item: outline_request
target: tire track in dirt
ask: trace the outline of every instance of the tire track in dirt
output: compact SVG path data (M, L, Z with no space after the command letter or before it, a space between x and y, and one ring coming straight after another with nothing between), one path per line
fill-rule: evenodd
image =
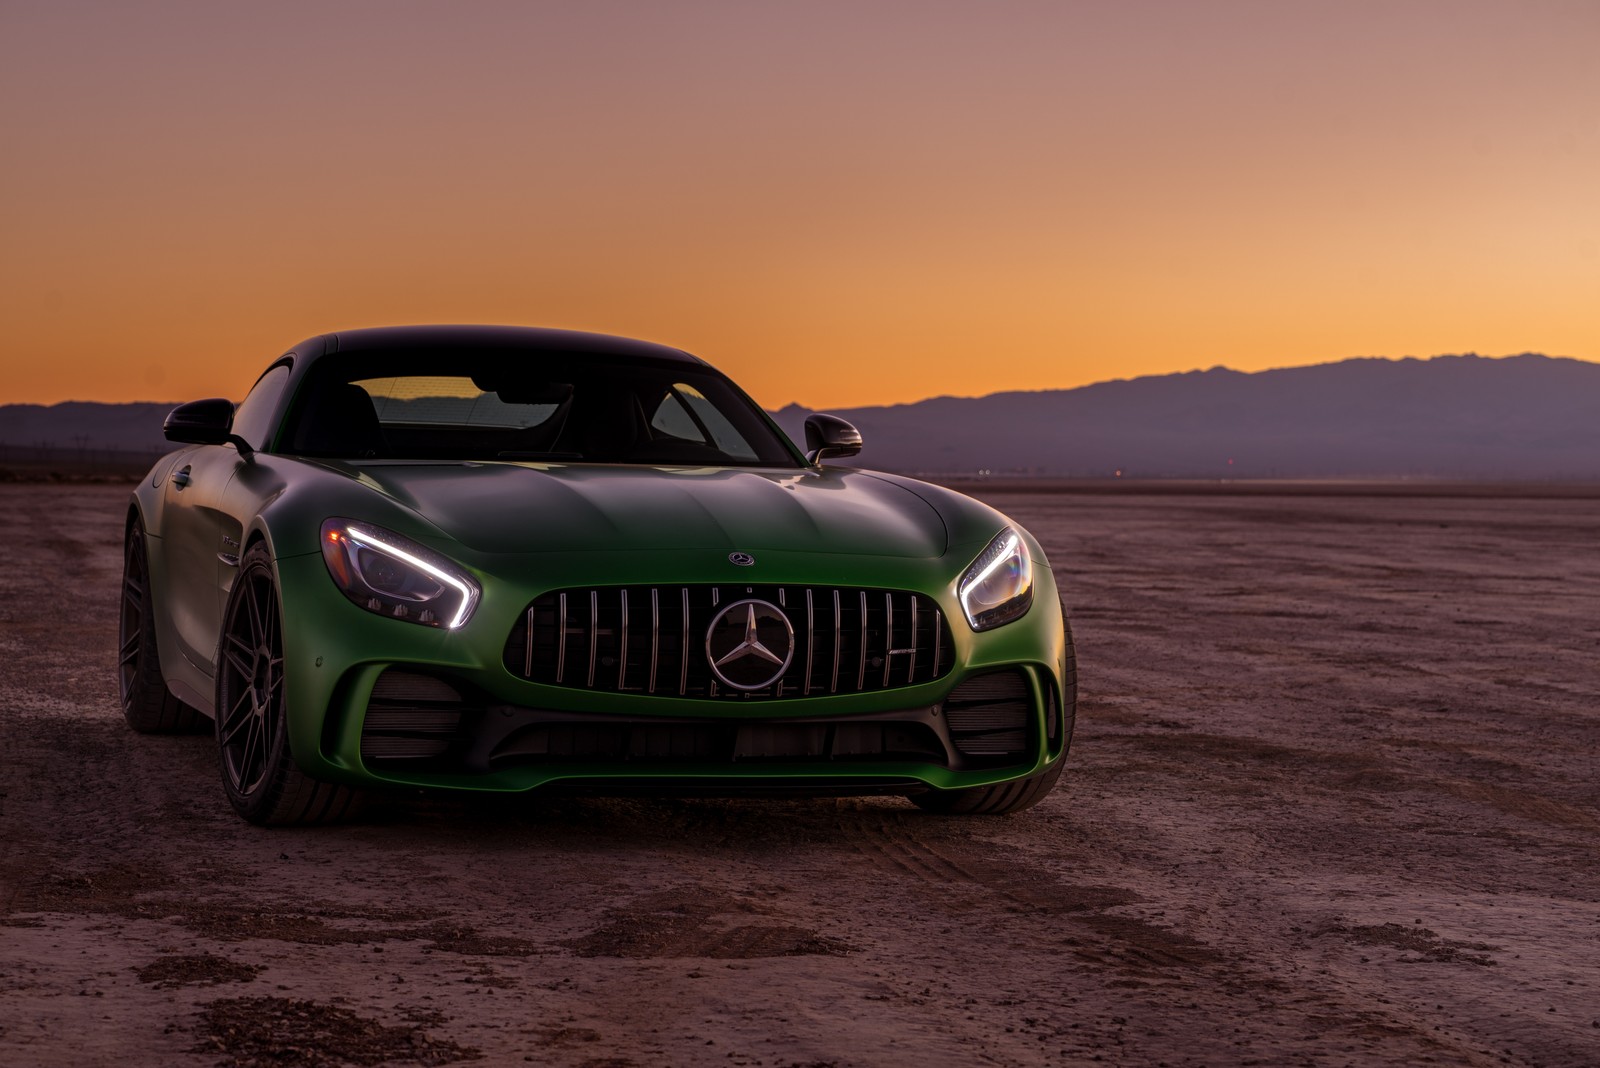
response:
M1150 899L1131 890L1109 885L1072 885L1008 855L1005 847L922 830L914 814L905 821L841 820L838 827L855 854L899 890L911 886L922 901L955 901L952 912L981 911L993 925L997 897L1014 923L1049 932L1035 951L1013 962L1019 972L1061 972L1060 954L1069 954L1086 976L1099 976L1101 1013L1119 1030L1122 1021L1158 1012L1173 1020L1189 1017L1197 1035L1208 1031L1218 1014L1245 1020L1265 1001L1289 1010L1277 1024L1280 1039L1295 1031L1318 1034L1318 1026L1338 1029L1369 1050L1410 1047L1463 1064L1492 1064L1487 1049L1434 1033L1403 1010L1385 1006L1368 992L1307 991L1281 974L1269 945L1236 939L1220 944L1119 911L1144 906ZM1082 1040L1073 1011L1044 999L1040 1016L1029 1018L1029 1031L1061 1041ZM1168 999L1183 991L1198 999L1186 1011L1174 1011ZM1219 898L1232 896L1229 888L1219 888ZM1131 1048L1122 1052L1137 1064Z
M897 825L868 821L841 821L840 829L859 856L900 883L908 876L926 897L947 900L952 893L965 897L964 908L984 908L997 898L1007 903L1002 908L1025 922L1066 920L1077 932L1065 940L1074 956L1090 965L1113 967L1141 980L1188 980L1190 972L1225 965L1238 967L1220 951L1190 935L1113 910L1141 904L1147 899L1133 891L1116 886L1067 884L1027 864L1003 855L995 845L977 845L968 838L936 838L909 822Z
M825 937L816 930L783 922L777 905L759 902L709 886L691 885L645 895L608 910L604 923L586 934L559 942L580 957L747 959L810 955L845 955L855 948L843 939ZM722 922L727 915L746 920L772 918L774 922Z

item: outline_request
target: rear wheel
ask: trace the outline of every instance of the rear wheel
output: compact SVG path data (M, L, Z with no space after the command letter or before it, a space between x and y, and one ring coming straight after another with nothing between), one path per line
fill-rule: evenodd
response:
M154 622L148 555L142 522L136 519L128 532L119 620L119 688L123 713L131 728L142 733L193 732L206 726L206 717L171 694L161 673Z
M1074 645L1069 622L1064 617L1064 687L1060 712L1063 734L1061 755L1051 767L1032 777L994 785L957 790L933 790L910 796L914 804L929 812L956 815L1003 815L1025 810L1039 803L1053 790L1064 769L1074 729L1077 693Z
M352 788L309 778L294 763L287 735L281 612L270 558L264 546L257 544L245 554L225 612L218 659L216 732L222 780L230 801L244 820L260 825L303 825L336 822L349 814L357 793Z

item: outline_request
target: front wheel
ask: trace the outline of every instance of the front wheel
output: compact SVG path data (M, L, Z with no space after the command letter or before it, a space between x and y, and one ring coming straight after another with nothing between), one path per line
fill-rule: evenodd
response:
M335 823L349 813L356 795L350 787L311 779L295 766L287 735L281 610L270 557L264 546L258 543L245 554L225 611L217 665L216 732L223 785L231 803L242 818L260 826Z
M987 786L956 790L932 790L911 796L910 800L925 811L955 815L1005 815L1025 810L1039 803L1053 790L1063 771L1074 728L1077 697L1075 649L1069 623L1063 617L1064 635L1063 668L1064 687L1061 710L1063 735L1061 756L1051 767L1036 775L1023 779Z
M910 796L913 803L928 812L951 815L1007 815L1033 807L1052 791L1062 772L1065 762L1064 756L1047 770L1029 778L988 786L954 790L935 790Z

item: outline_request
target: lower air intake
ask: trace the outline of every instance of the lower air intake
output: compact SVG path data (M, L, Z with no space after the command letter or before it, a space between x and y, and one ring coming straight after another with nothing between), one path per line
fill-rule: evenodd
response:
M974 757L1023 757L1028 749L1028 724L1033 711L1030 689L1026 674L1013 670L976 676L965 681L954 690L946 701L944 708L952 743L962 755Z
M363 761L374 762L427 761L446 755L457 736L465 709L461 694L448 683L430 676L389 669L381 675L374 687L364 718L361 746Z

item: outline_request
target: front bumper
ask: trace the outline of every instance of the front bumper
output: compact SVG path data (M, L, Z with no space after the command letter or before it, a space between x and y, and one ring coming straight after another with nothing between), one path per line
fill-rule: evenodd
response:
M1051 572L1041 567L1032 610L1015 623L978 635L965 626L943 563L936 561L835 559L831 581L923 592L947 607L955 646L955 668L933 682L872 692L729 702L541 685L516 676L503 661L505 642L529 602L551 586L656 581L665 570L678 582L727 581L653 553L621 562L611 553L586 576L582 553L544 569L560 583L521 582L480 574L485 594L474 617L460 631L443 631L378 617L352 604L334 589L319 555L277 560L285 624L285 674L290 742L296 764L313 777L359 785L417 786L488 791L524 791L549 787L726 791L769 789L842 793L908 792L989 785L1038 774L1063 757L1062 723L1073 722L1063 660L1064 630ZM950 722L972 686L1003 675L1014 679L1022 742L1001 752L971 752ZM816 558L811 555L784 572L784 561L776 560L766 582L815 582ZM395 694L396 680L423 679L421 691ZM429 698L427 679L443 687Z

